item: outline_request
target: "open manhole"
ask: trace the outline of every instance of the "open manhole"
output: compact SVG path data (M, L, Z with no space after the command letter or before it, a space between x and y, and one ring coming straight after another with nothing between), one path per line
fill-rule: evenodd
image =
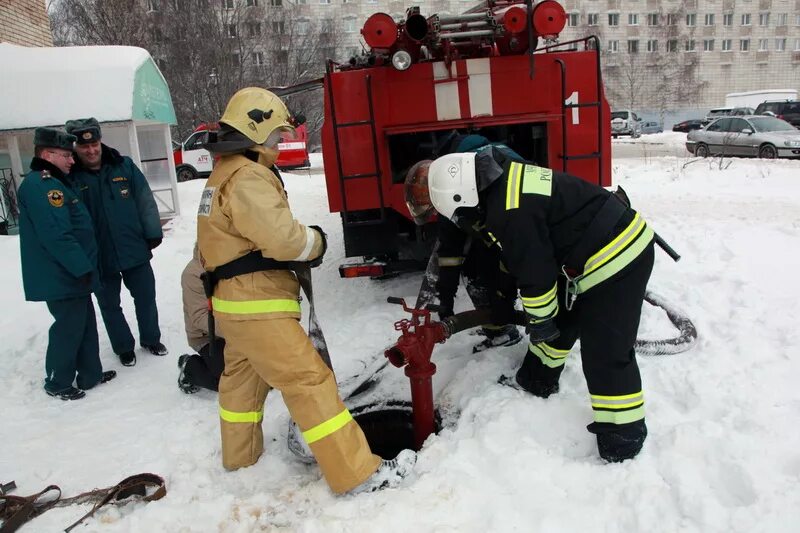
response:
M410 402L394 401L377 404L371 404L351 409L351 414L362 429L373 453L385 459L391 459L404 449L419 449L414 445L413 418ZM441 429L441 419L437 410L435 413L435 434Z

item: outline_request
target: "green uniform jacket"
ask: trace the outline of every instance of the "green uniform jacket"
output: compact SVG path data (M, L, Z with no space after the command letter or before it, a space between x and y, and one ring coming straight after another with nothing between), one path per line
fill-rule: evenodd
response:
M151 190L144 175L129 157L123 156L115 149L102 144L102 167L97 171L92 171L82 166L77 157L69 178L74 181L83 200L87 205L96 229L96 236L100 254L99 263L101 274L126 270L143 264L153 258L147 241L161 239L163 235L157 207Z
M18 192L20 215L19 225L23 284L27 301L51 301L90 295L94 287L78 278L90 273L97 289L99 280L96 274L97 249L92 222L86 207L68 184L67 179L59 169L45 160L34 158L31 163L31 171L23 181Z

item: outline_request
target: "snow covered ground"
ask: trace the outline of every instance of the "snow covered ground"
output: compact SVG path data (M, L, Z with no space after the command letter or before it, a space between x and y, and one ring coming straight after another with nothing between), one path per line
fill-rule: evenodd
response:
M522 345L472 355L469 346L477 338L462 334L436 349L438 402L448 409L444 430L424 444L415 473L398 489L354 497L333 497L315 467L298 463L284 445L288 416L279 394L269 396L264 421L266 453L254 467L228 474L221 466L215 395L205 392L187 397L176 388L177 357L188 350L183 331L179 275L191 253L201 181L179 184L183 215L172 222L154 261L162 328L170 356L159 358L139 352L135 368L120 366L99 323L103 366L119 371L118 379L88 392L81 402L60 402L42 392L43 358L50 319L44 304L23 302L17 237L0 238L0 404L0 481L16 480L19 494L31 494L54 482L68 495L113 484L132 473L153 472L165 476L169 494L159 502L105 509L76 531L206 532L291 531L322 532L423 531L750 532L800 531L800 335L797 328L800 260L800 162L744 160L691 160L681 156L616 160L614 164L615 182L624 186L638 209L684 257L677 265L659 252L650 288L684 310L698 327L699 341L691 353L659 358L639 358L647 399L649 436L642 454L634 461L607 466L598 459L593 436L584 429L592 417L578 356L570 355L560 393L545 401L496 384L498 375L515 370L525 352ZM345 260L338 216L328 213L322 174L301 172L284 176L296 216L306 224L320 224L329 232L331 249L315 275L319 312L340 381L354 374L395 339L392 322L403 315L397 307L385 304L386 295L413 297L420 277L409 276L383 282L338 279L337 266ZM49 511L22 531L59 531L86 511L73 507ZM671 333L662 312L646 307L640 337L655 338ZM408 388L400 370L394 369L389 394L405 399ZM123 306L130 321L135 316L129 296ZM457 305L467 306L463 292Z

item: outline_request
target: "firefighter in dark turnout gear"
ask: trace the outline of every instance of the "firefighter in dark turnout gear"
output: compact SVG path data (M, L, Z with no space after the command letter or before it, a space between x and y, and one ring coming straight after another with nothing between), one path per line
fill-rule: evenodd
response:
M88 207L94 223L99 250L99 264L102 288L97 294L103 320L114 351L124 366L136 365L135 341L120 305L121 283L125 284L134 299L140 345L155 355L167 355L167 348L162 344L157 311L154 274L150 264L153 249L161 243L163 237L158 210L146 178L130 158L101 143L101 130L96 118L69 120L64 129L76 136L76 163L70 174Z
M84 390L115 378L115 371L103 372L100 360L96 322L91 293L99 287L96 268L97 246L89 213L72 188L66 176L73 164L72 148L75 137L50 128L38 128L34 134L35 156L31 162L31 171L22 182L18 192L20 211L20 242L23 280L26 301L45 301L55 321L50 328L45 365L46 369L45 390L49 395L65 400L75 400L85 396Z
M460 230L451 220L440 216L436 222L439 246L438 251L439 274L435 285L440 307L439 318L443 319L452 315L460 279L463 278L466 291L475 309L496 309L499 314L509 314L513 311L517 293L516 282L503 265L497 248L479 238L475 238ZM515 325L511 324L482 326L481 333L487 338L473 346L473 352L479 352L492 347L513 345L521 341L522 337ZM448 144L443 148L442 153L460 153L477 151L491 143L485 136L475 134L463 135L455 131L447 138ZM414 216L415 222L421 225L428 222L433 211L429 203L422 216ZM414 181L416 176L412 169L408 174L407 187L418 186ZM512 150L504 145L494 145L518 157ZM427 189L422 193L427 195Z
M622 461L638 454L646 437L643 393L634 348L645 290L654 262L653 245L654 233L641 216L605 189L571 176L509 157L508 153L489 146L474 154L450 154L433 161L428 169L430 198L436 210L462 228L493 241L517 282L524 309L528 317L529 350L516 377L518 384L535 395L546 397L558 390L558 381L568 354L577 338L581 340L581 355L595 420L587 428L596 435L600 456L609 461Z

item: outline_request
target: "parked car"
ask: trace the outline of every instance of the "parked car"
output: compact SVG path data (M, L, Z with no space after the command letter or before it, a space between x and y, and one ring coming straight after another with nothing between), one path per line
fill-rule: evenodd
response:
M641 134L641 120L634 112L626 110L619 111L613 111L611 114L611 128L612 136L615 138L621 135L629 135L633 138L638 138Z
M663 128L661 123L656 121L647 121L642 123L641 130L641 134L650 134L661 133L663 132Z
M782 101L769 101L759 104L754 113L760 115L770 114L789 123L796 128L800 128L800 100L784 100Z
M672 131L677 132L683 132L688 133L689 131L701 129L703 126L703 119L690 119L676 124L672 126Z
M725 117L715 120L704 129L691 131L687 136L686 146L688 151L700 157L719 154L734 156L755 156L772 159L778 157L800 158L800 132L787 122L778 118L766 116L746 116L744 117Z
M720 108L711 109L703 120L703 125L706 125L718 118L725 116L743 116L756 114L752 108L746 107L724 107Z

